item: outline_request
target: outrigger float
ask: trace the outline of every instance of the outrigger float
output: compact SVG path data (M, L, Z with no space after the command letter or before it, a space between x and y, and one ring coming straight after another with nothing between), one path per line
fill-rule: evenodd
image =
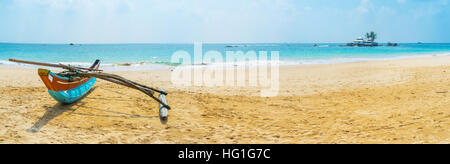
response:
M46 69L38 69L38 74L48 89L49 94L57 101L66 104L71 104L83 98L91 90L95 83L97 78L134 89L135 89L147 95L159 103L159 113L160 119L163 124L167 123L168 119L168 112L171 108L167 103L166 97L167 93L162 89L159 90L151 87L149 87L113 74L103 73L103 70L100 70L100 60L96 60L91 67L87 68L73 66L61 64L53 64L37 62L9 59L9 61L19 63L50 67L62 68L66 70L59 73L54 73ZM158 98L154 96L155 93L159 93Z

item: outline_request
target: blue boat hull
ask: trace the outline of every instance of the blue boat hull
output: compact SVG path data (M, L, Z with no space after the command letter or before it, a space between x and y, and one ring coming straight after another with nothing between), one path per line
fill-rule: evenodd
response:
M48 90L49 94L56 100L62 103L64 103L68 104L73 103L82 98L91 90L94 85L96 81L96 78L91 78L89 81L77 87L67 90L62 91L58 91Z

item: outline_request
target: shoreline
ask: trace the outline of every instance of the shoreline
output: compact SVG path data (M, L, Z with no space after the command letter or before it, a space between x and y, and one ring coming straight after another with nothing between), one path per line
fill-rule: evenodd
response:
M53 100L35 70L27 68L15 68L0 66L0 127L0 143L185 143L189 144L202 143L212 144L217 143L276 143L280 144L299 143L450 143L449 121L450 98L450 55L442 57L320 65L298 66L280 66L280 90L278 96L269 98L259 96L259 88L249 87L234 87L176 86L171 83L170 70L122 71L116 74L152 87L163 88L169 93L168 100L173 109L169 113L169 123L162 126L158 118L157 104L136 91L100 80L96 83L96 87L89 96L74 104L62 105Z
M324 59L302 60L280 60L279 65L282 66L297 66L320 65L340 64L351 63L371 62L380 61L389 61L396 60L430 58L448 56L450 56L450 52L438 52L440 53L426 54L411 54L391 57L383 58L340 58ZM178 67L188 66L186 65L181 65L175 66L172 64L168 64L150 63L140 62L132 63L127 62L123 63L106 63L100 66L106 71L110 71L114 72L121 71L134 71L157 70L170 70ZM30 65L14 63L7 61L0 60L0 66L6 66L26 68L38 68L38 66L34 66ZM196 67L207 68L209 67L214 68L218 65L222 65L225 66L231 64L243 64L241 63L214 63L210 64L206 63L201 63L195 64L191 64ZM91 63L84 63L76 62L72 63L62 62L64 64L68 64L76 66L90 67ZM245 65L257 63L257 60L253 62L244 62L243 65ZM57 62L52 64L58 64Z

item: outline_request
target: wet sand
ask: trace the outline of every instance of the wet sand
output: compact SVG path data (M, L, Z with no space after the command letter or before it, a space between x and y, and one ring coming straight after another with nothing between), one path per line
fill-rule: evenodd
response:
M37 70L0 65L0 143L446 143L450 143L450 57L435 57L431 58L306 66L284 66L280 68L280 96L268 98L259 96L259 89L254 87L179 87L171 84L170 70L137 71L117 72L117 74L150 86L162 87L169 92L168 100L173 109L169 113L169 121L167 125L162 125L158 117L157 104L149 98L139 92L120 86L102 81L97 82L95 89L84 99L72 105L62 105L52 99L37 74Z

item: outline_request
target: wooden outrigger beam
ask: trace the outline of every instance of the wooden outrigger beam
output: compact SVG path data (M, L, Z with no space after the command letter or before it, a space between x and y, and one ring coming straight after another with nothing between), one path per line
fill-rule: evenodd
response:
M66 69L71 70L81 70L90 71L94 71L93 69L89 68L77 67L61 64L53 64L37 62L28 61L12 59L9 59L10 62L13 62L26 64L37 65L49 67L53 67ZM100 72L103 70L95 70Z
M159 103L163 105L165 107L170 110L170 106L163 102L152 94L155 92L161 93L159 94L167 95L167 93L138 83L131 81L117 75L109 74L105 73L87 72L80 72L76 74L76 76L85 77L94 77L98 78L114 83L128 87L138 90L149 96Z

